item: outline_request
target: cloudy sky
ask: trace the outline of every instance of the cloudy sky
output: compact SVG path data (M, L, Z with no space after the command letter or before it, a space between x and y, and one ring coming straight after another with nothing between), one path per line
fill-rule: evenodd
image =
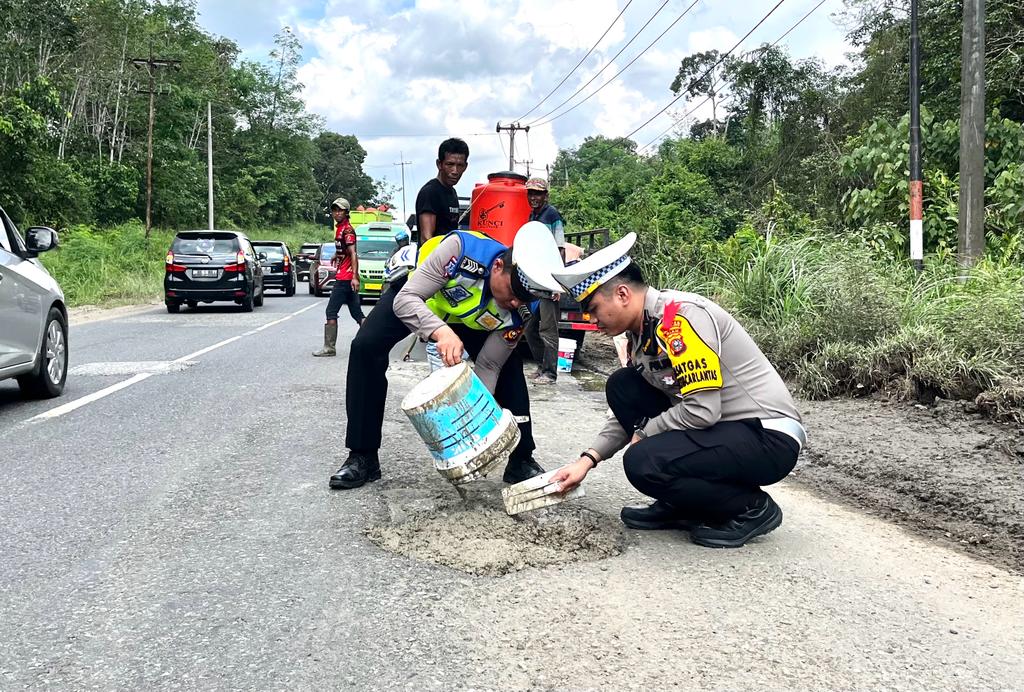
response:
M211 33L227 36L239 44L248 58L265 59L276 31L290 25L305 46L300 75L308 108L323 117L329 130L356 135L368 152L366 170L372 177L400 185L400 169L393 164L405 159L406 203L411 209L418 187L435 175L436 146L447 136L461 136L470 144L470 167L458 189L464 196L490 172L508 169L508 134L496 135L496 123L534 123L528 134L518 133L514 155L518 161L532 160L533 173L552 163L558 149L578 146L587 135L622 136L634 130L673 100L669 86L683 57L695 51L729 49L777 4L778 0L632 0L615 25L611 25L628 0L359 0L199 0L200 22ZM795 58L817 57L830 66L842 63L849 48L834 16L842 0L828 0L782 42ZM819 0L786 0L736 51L775 41L812 8ZM683 99L632 137L643 146L666 130L687 108ZM522 119L581 59L610 25L611 29L591 55L550 98ZM635 63L580 107L545 124L600 87L639 54ZM591 84L559 110L542 118L596 75ZM402 206L400 190L394 200Z

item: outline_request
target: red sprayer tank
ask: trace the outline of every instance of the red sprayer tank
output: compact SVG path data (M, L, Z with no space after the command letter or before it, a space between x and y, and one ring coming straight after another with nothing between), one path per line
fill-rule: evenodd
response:
M511 246L516 233L529 219L531 210L528 203L525 185L528 177L510 171L489 174L487 184L476 184L471 196L470 229L484 233L507 246Z

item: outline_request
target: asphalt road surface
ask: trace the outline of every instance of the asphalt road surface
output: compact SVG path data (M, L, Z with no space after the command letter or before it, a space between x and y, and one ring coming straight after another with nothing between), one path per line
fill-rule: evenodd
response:
M691 545L684 534L625 531L616 523L619 507L642 499L627 485L616 460L607 461L586 481L587 497L530 520L451 510L459 496L439 478L397 404L402 394L427 372L422 362L395 363L386 424L383 481L353 491L331 492L326 482L343 455L344 342L338 359L317 359L325 299L272 297L251 315L216 306L170 316L157 306L71 326L69 383L63 398L44 402L22 402L13 382L0 382L0 518L0 689L749 689L1024 689L1024 579L785 485L772 491L787 515L781 529L736 551L715 551ZM555 387L533 388L539 462L552 469L583 448L605 412L600 395L563 376ZM576 511L599 519L597 529L622 542L617 555L598 558L562 547L538 562L544 544L518 563L512 529L574 519ZM429 525L429 517L443 515L477 538L452 540L446 567L415 529L448 532L453 522ZM382 527L397 530L398 552L383 549L367 535ZM490 479L475 492L490 497L500 485ZM343 316L341 343L351 338L355 326Z

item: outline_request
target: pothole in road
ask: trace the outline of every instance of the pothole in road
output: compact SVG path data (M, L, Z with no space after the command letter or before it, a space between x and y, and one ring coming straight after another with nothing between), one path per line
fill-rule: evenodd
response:
M620 554L625 546L625 535L619 523L576 503L571 502L514 516L506 515L500 496L501 485L490 479L466 485L466 498L460 498L456 490L450 487L432 492L425 489L395 489L383 491L390 517L387 524L368 529L367 534L371 541L389 551L478 575L497 576L533 567L603 559Z

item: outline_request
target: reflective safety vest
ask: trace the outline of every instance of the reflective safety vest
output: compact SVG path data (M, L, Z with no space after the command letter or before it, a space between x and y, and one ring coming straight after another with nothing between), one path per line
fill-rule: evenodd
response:
M508 310L501 309L490 294L489 277L493 263L507 248L503 245L481 233L470 231L451 231L460 237L462 248L461 255L452 257L444 267L449 280L443 288L425 301L428 308L445 322L462 324L473 329L489 331L522 327L525 316ZM447 235L433 237L420 247L417 266L427 258Z

